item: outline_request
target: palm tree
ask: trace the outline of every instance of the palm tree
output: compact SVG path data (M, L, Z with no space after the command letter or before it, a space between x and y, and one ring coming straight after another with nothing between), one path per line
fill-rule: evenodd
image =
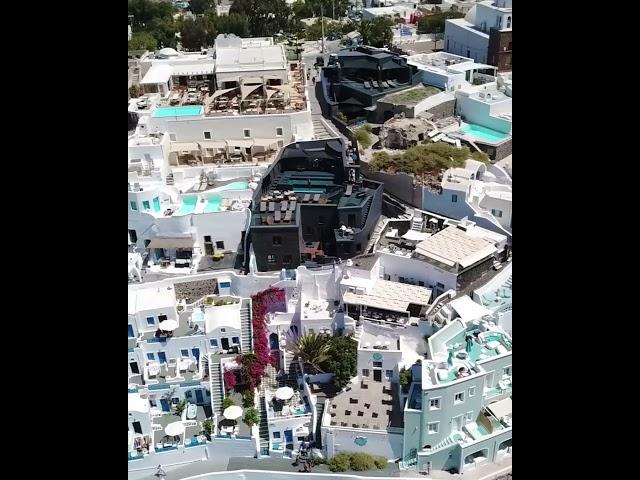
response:
M293 346L292 351L294 358L302 360L304 364L309 365L320 373L325 373L320 366L324 363L329 360L329 343L326 337L314 333L310 333L299 338Z

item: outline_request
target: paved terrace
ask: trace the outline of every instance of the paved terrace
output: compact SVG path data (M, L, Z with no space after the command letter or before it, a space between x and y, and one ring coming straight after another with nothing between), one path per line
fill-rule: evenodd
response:
M330 425L347 427L383 430L389 427L403 427L403 414L399 404L398 385L387 382L375 382L367 380L362 380L357 383L349 385L346 391L333 398L329 410L331 417Z

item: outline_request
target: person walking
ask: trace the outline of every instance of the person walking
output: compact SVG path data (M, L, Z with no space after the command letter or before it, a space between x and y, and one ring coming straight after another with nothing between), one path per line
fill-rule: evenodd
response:
M161 465L158 465L157 470L157 472L153 475L156 477L160 479L164 479L166 477L166 473L165 472L161 467Z

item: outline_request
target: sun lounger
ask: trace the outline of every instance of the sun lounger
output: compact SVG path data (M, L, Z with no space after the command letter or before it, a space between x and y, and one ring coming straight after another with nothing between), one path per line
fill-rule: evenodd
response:
M378 88L379 88L379 85L377 81L373 80L371 82L373 86L373 87Z
M457 148L461 148L461 143L459 139L455 139L455 144Z
M286 212L284 217L284 221L287 222L291 221L292 217L292 213L294 213L290 210Z
M275 222L280 222L282 217L281 218L281 213L278 209L275 213Z
M353 186L350 183L347 187L345 192L345 196L350 196L352 193Z
M371 85L369 81L363 81L365 89L370 89L371 87Z
M267 209L266 202L264 202L264 201L260 203L260 212L265 213Z
M288 202L286 201L282 201L280 205L280 211L283 212L287 211L288 207Z
M388 88L390 87L388 83L386 81L382 81L381 83L383 87L384 88Z
M269 202L269 212L274 212L275 210L275 202Z
M446 135L442 134L444 133L439 133L434 137L432 139L433 142L437 142Z
M289 203L289 207L290 211L294 211L296 208L296 204L298 203L294 200Z
M320 198L320 194L315 194L313 197L313 202L317 203L318 202Z
M439 133L440 133L438 129L437 128L427 133L427 135L429 138L433 138L435 136Z
M311 197L311 195L307 193L308 194L305 194L303 198L303 202L309 202L309 201Z

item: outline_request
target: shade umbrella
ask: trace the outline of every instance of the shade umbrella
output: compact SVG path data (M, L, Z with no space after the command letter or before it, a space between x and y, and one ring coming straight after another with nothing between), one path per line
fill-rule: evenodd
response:
M164 331L171 331L175 330L178 326L178 322L176 320L168 319L170 320L166 320L162 321L159 325L159 328Z
M473 341L472 337L471 336L467 336L466 339L466 347L465 349L467 353L470 353L472 351Z
M179 421L168 424L165 428L165 433L170 436L174 436L182 434L184 431L184 426L182 422L183 421Z
M224 410L223 415L226 419L233 420L234 420L242 416L243 411L242 408L236 405L233 405L228 407Z
M276 389L275 395L277 399L283 400L287 400L291 398L294 394L294 390L290 387L282 387L277 390Z
M447 362L449 366L452 366L453 364L453 350L450 349L448 352L448 357Z

